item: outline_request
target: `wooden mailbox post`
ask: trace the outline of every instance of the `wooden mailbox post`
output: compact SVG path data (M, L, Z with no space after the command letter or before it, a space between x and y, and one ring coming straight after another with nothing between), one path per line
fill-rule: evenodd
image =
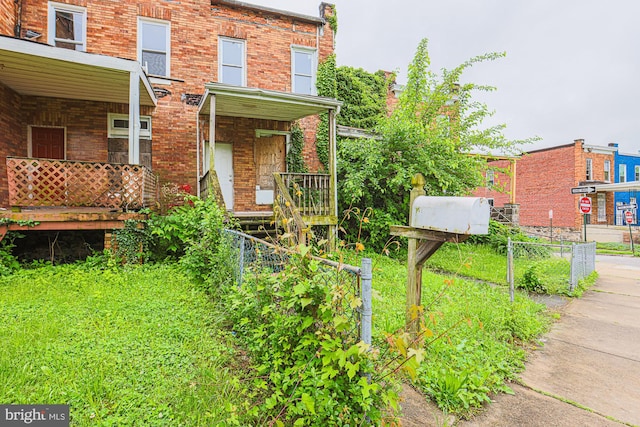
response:
M490 215L490 208L487 200L482 198L460 197L426 197L424 187L426 182L423 174L417 174L413 177L410 201L409 226L390 226L390 235L408 237L408 267L406 309L406 319L412 333L417 333L418 325L412 324L411 311L412 307L421 305L422 270L425 262L446 242L464 242L471 234L488 234L488 227Z

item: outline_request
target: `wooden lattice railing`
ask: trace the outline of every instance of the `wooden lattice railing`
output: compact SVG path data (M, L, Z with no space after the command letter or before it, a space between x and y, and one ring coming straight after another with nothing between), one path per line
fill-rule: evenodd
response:
M283 173L280 173L284 186L298 209L302 216L326 216L333 215L331 202L330 181L330 175L326 174Z
M118 209L137 209L153 206L157 199L157 180L150 170L140 165L117 164L14 157L8 157L6 161L8 176L10 205L23 207L32 206L99 207Z

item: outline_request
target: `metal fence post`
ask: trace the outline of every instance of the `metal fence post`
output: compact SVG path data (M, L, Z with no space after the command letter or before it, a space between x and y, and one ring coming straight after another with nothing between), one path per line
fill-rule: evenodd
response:
M361 320L361 339L365 344L370 345L372 344L372 260L369 258L363 258L361 264L361 277L362 281L361 288L362 307Z
M576 278L578 273L577 271L576 248L576 244L572 242L571 251L570 274L570 292L573 292L577 283L577 279Z
M514 278L513 247L513 243L510 237L508 238L507 253L507 278L509 285L509 290L510 300L513 304L514 300L514 296L515 292L514 287Z

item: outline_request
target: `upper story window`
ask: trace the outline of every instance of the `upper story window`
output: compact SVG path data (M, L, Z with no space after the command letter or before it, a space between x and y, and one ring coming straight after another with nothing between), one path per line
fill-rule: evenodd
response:
M221 37L219 40L219 82L239 86L246 86L246 69L245 40L226 38Z
M48 37L49 43L57 47L80 51L86 51L86 8L77 6L50 2L48 9Z
M302 94L308 94L313 95L317 92L315 86L316 80L316 70L315 61L316 51L313 49L298 47L292 47L292 92Z
M593 164L592 159L586 159L586 181L593 180Z
M626 176L626 165L624 164L620 164L619 167L619 182L621 182L622 183L627 181Z
M139 18L138 25L138 57L142 65L146 69L148 74L156 76L166 77L170 77L170 22L144 18Z
M640 181L640 166L636 165L635 168L635 181Z
M487 170L486 173L487 186L488 188L492 188L494 186L495 182L495 171L491 170Z
M611 161L609 160L605 160L604 163L604 181L610 182Z

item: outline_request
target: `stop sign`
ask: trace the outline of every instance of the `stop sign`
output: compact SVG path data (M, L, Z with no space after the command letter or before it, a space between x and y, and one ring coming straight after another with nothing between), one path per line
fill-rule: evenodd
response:
M580 209L581 213L586 214L590 214L591 212L591 199L587 197L582 197L580 200Z
M633 215L632 211L627 210L625 213L625 219L627 224L632 224L633 222Z

